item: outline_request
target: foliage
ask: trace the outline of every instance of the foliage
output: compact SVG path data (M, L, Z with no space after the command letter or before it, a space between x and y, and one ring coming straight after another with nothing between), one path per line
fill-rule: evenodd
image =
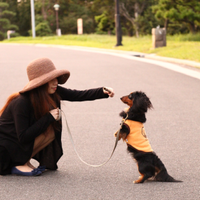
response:
M186 33L190 32L194 33L200 31L200 1L192 0L124 0L119 0L120 6L120 18L123 35L135 36L151 34L151 29L156 27L158 25L166 27L168 34ZM34 1L35 5L35 22L36 26L41 23L47 22L51 30L48 34L56 33L56 13L54 7L55 2L59 3L60 7L58 12L59 26L63 34L77 34L77 18L83 18L83 33L115 33L115 0L61 0L57 1L53 0L38 0ZM28 32L31 28L30 0L23 0L19 1L15 0L0 0L0 13L5 16L0 16L1 19L8 19L10 24L13 24L19 27L19 34L25 36L29 35ZM0 24L0 29L2 29L2 24ZM5 21L1 22L0 23L6 23ZM7 31L3 30L4 34ZM8 26L8 24L3 27Z
M43 22L39 23L35 28L36 34L38 36L47 36L51 34L52 33L50 28L48 24L48 22Z
M94 0L92 5L91 8L92 11L94 16L95 22L96 33L103 34L108 33L110 34L115 31L115 7L114 0L103 0L105 1L99 0Z
M6 36L7 31L10 30L16 30L14 31L18 30L18 27L16 25L12 24L11 25L11 20L14 16L15 18L16 13L13 12L7 9L9 9L9 4L4 2L0 2L0 40L3 40Z
M30 6L30 1L25 1L23 0L17 4L17 24L19 28L19 33L24 36L28 36L29 35L28 30L32 29L31 28L31 23Z
M0 41L4 40L4 35L0 30Z
M90 33L94 31L94 22L92 17L90 17L91 13L87 6L85 6L81 4L77 4L77 2L76 1L72 1L68 8L69 12L68 15L63 17L64 18L60 20L60 27L62 31L63 34L69 33L72 34L72 33L75 34L77 33L77 19L82 18L83 20L83 32L86 33Z
M137 37L139 37L139 33L143 32L141 33L145 34L150 33L150 32L153 27L154 23L156 23L156 20L152 13L150 9L152 5L153 5L158 1L154 0L148 0L150 1L142 0L121 0L120 3L120 10L122 15L131 23L136 36ZM147 30L148 28L148 32Z
M114 23L111 21L110 21L106 11L104 11L101 15L97 16L95 16L95 20L97 24L96 32L98 33L109 32L114 29Z
M191 1L185 0L159 0L159 3L153 7L153 11L154 11L157 18L164 19L165 21L165 28L168 28L168 24L183 24L191 33L195 33L198 29L199 28L200 14L200 2L195 0L189 0Z

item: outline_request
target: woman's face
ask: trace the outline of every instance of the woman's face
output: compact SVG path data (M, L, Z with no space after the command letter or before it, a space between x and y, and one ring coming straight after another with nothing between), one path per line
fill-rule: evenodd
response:
M50 94L54 94L57 88L58 82L57 78L54 79L48 82L48 93Z

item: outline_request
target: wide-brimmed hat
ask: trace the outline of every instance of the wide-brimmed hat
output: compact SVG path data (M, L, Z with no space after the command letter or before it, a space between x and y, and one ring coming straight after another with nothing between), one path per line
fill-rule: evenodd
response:
M38 58L40 59L33 60L27 67L27 73L29 81L29 83L19 92L22 93L23 93L31 90L43 85L56 78L58 79L58 84L63 84L66 82L70 75L70 72L67 70L60 70L56 69L53 63L50 59L46 58Z

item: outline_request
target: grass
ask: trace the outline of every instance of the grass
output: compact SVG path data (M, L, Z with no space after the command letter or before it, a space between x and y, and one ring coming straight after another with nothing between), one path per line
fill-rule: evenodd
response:
M167 46L165 47L153 49L152 46L152 36L142 36L138 38L134 37L123 36L122 41L123 46L115 47L116 41L116 36L101 35L89 34L89 35L86 34L82 35L65 35L58 37L57 36L39 37L34 38L30 37L20 37L12 38L9 40L5 40L1 43L20 43L43 44L63 45L74 46L82 46L99 48L121 50L138 52L151 54L155 54L159 56L169 57L173 58L184 59L200 62L200 34L193 35L191 34L183 35L167 36Z

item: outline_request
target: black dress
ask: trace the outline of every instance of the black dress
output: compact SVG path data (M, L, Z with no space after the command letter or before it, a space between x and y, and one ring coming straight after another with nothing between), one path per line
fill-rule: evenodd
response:
M49 113L45 115L38 120L35 119L34 114L33 108L30 101L28 93L24 93L19 95L16 99L12 100L0 117L0 175L10 174L13 166L23 165L30 160L33 150L34 141L36 137L45 132L51 123L55 122L54 117ZM55 140L33 157L42 165L45 165L47 169L56 170L57 168L57 163L63 153L62 148L61 135L62 126L60 122L59 127L60 128L55 130ZM74 90L68 89L58 86L57 91L61 98L61 100L74 101L85 101L99 99L104 98L108 98L108 95L103 93L103 88L99 88L87 90ZM60 108L60 101L58 106Z

